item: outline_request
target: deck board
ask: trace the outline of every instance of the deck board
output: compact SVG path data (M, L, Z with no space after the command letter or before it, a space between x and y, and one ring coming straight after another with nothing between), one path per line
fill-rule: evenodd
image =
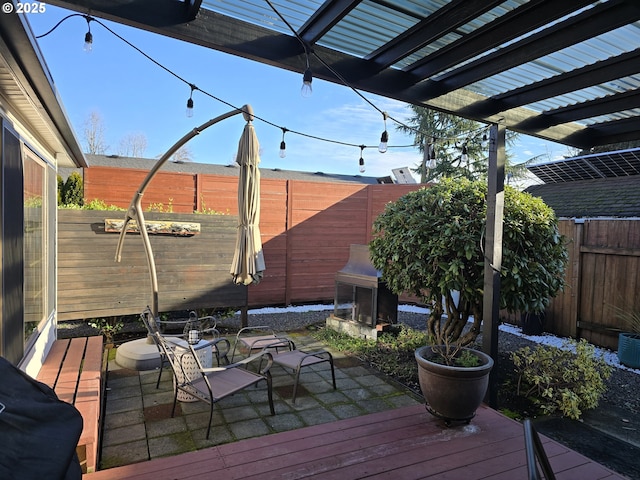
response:
M320 479L324 480L361 479L381 480L386 479L506 479L526 477L526 460L522 425L484 406L470 424L448 428L426 412L422 405L392 410L241 441L172 457L168 457L106 470L87 475L87 480L126 479L140 480L161 478L182 479L202 478L205 473L213 478L217 474L226 479ZM619 475L556 442L541 436L552 466L559 480L622 479Z

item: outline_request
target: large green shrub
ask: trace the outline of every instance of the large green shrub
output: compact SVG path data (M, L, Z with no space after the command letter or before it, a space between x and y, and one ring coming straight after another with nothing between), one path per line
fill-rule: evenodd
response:
M373 265L382 272L382 279L395 294L410 293L431 306L431 313L428 320L428 330L431 335L464 345L472 343L481 329L484 277L484 241L486 217L486 183L460 179L444 179L441 183L409 193L387 205L383 213L374 221L374 237L369 246ZM559 234L554 211L539 199L506 186L505 195L500 307L512 311L542 311L563 286L564 271L567 255L563 237ZM472 315L474 321L471 329L464 329ZM454 301L453 291L459 292L459 302ZM445 312L447 321L440 322Z
M63 205L75 205L82 206L84 202L83 193L84 195L83 186L83 180L80 174L75 172L71 173L62 187L61 200Z
M64 187L64 179L59 175L57 175L57 204L58 206L63 205L62 196L62 191Z
M583 339L578 342L568 340L562 348L540 345L533 348L524 347L511 354L518 377L518 394L527 397L539 406L543 413L550 414L558 411L569 418L578 419L582 414L583 410L595 408L598 404L601 396L606 390L606 380L610 377L612 370L603 359L595 355L595 347Z

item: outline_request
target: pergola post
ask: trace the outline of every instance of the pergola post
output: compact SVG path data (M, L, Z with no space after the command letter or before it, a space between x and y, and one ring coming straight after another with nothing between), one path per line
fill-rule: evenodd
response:
M502 264L503 221L504 203L504 185L506 157L505 152L505 135L506 129L504 125L493 124L490 129L490 139L488 165L488 182L485 242L483 316L483 339L482 350L494 359L494 368L491 372L486 400L490 407L497 408L497 395L498 391L497 378L498 346L498 334L500 302L500 272Z

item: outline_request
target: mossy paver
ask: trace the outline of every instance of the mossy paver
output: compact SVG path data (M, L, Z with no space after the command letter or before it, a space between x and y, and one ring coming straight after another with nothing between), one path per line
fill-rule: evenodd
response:
M423 402L420 398L400 385L379 375L356 359L334 352L337 389L333 389L329 365L318 365L302 371L296 402L292 402L294 375L278 366L273 367L274 400L276 415L270 416L265 383L244 390L215 404L211 429L210 438L205 438L210 406L202 402L177 402L175 416L171 417L173 398L172 378L168 369L163 373L160 385L156 390L157 370L138 372L122 369L112 360L109 365L101 468L107 468L224 444L242 439L286 431ZM293 335L297 347L304 350L324 348L322 344L305 335Z

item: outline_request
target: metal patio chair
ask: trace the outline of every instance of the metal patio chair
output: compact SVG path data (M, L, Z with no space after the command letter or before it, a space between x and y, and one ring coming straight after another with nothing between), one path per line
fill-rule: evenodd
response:
M153 316L150 307L146 307L141 314L141 318L150 336L158 349L161 360L158 377L155 388L159 388L160 381L164 367L169 365L169 360L161 347L157 341L155 334L158 333L169 339L172 338L188 341L189 332L193 330L198 330L198 340L203 340L205 336L209 337L206 344L198 347L202 348L206 346L210 347L218 365L223 364L229 364L228 353L230 349L230 342L225 337L221 337L219 332L215 327L215 317L204 317L198 318L194 311L190 313L190 317L188 321L161 320ZM182 333L176 334L169 334L164 332L164 330L171 330L181 326L183 329Z
M231 356L231 361L233 362L237 351L245 350L250 357L254 352L261 351L267 348L272 351L277 352L282 349L290 350L290 344L288 339L278 335L270 326L252 326L241 328L237 333Z
M209 438L213 413L213 407L215 403L251 385L255 385L263 380L267 382L267 394L271 415L275 415L272 391L272 378L269 370L273 362L272 355L266 351L246 358L241 361L229 365L207 368L202 367L197 351L202 348L206 348L187 343L187 348L178 344L156 331L155 337L170 365L174 375L174 398L171 416L174 416L179 390L210 405L210 411L206 438ZM260 362L259 372L255 372L243 367L254 361ZM197 367L194 372L192 368L194 361ZM266 359L266 363L263 369L262 366Z
M330 352L324 350L306 351L296 349L295 343L289 339L285 340L289 343L288 350L282 351L282 338L277 343L277 348L272 352L273 363L281 366L286 369L292 370L294 374L294 381L292 403L295 403L302 368L323 363L329 363L331 371L333 388L336 391L336 385L335 372L333 358Z

